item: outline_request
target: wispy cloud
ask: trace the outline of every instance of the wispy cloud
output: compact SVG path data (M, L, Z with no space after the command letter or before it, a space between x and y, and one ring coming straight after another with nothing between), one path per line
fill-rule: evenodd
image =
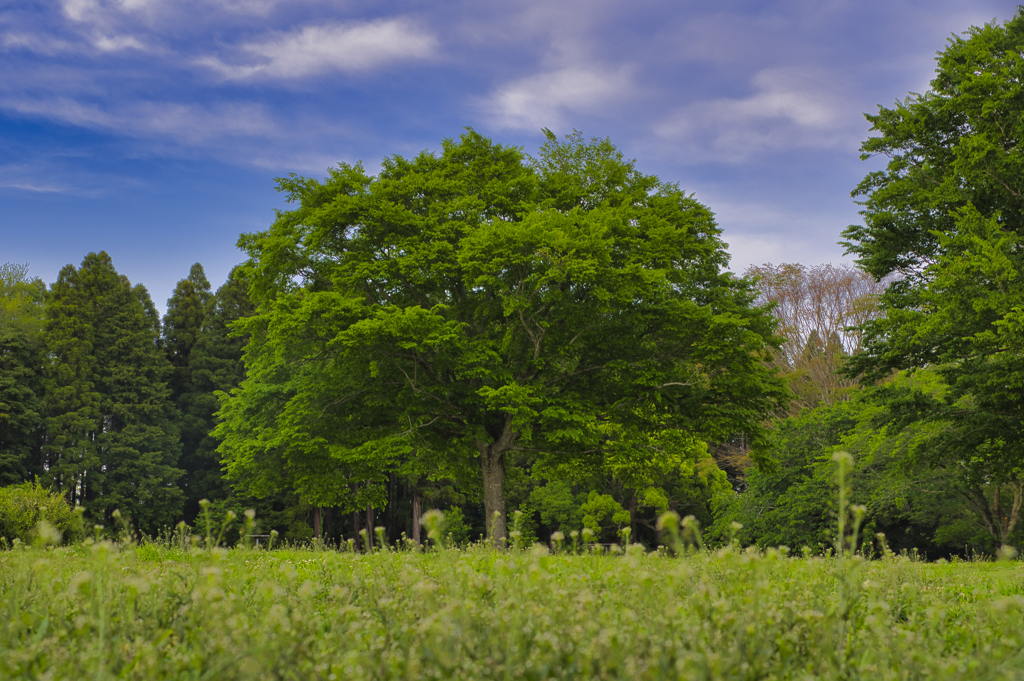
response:
M276 33L265 39L241 45L238 51L243 57L240 63L227 62L220 58L209 56L198 59L197 63L212 69L229 79L263 78L270 79L300 78L335 71L351 73L365 71L396 62L426 59L434 54L438 44L437 39L408 19L402 17L369 22L354 22L322 26L308 26L284 33Z
M755 93L743 98L722 98L688 104L655 126L658 137L678 142L693 161L717 160L727 162L741 162L762 153L795 148L855 148L862 133L860 113L846 99L838 86L839 80L827 72L798 68L780 68L760 70L751 80Z
M99 179L94 173L76 171L67 167L69 159L44 154L25 162L19 162L0 164L0 190L42 195L53 194L76 196L95 197L101 195L104 187L108 189L113 185L122 186L126 183L122 179L106 175Z
M46 56L55 56L61 54L83 52L84 46L79 42L75 42L43 34L22 31L20 32L9 32L2 35L0 41L6 51L23 51Z
M241 15L264 16L279 5L284 4L290 0L61 0L60 4L64 16L73 21L79 23L108 25L119 21L126 17L139 17L151 19L173 15L190 15L194 17L201 12L207 14L221 12Z
M145 51L149 48L139 38L130 35L108 36L99 35L95 37L92 44L101 51L106 52L113 52L130 49Z
M11 189L35 193L56 193L58 194L71 193L67 187L51 184L47 185L43 184L39 185L15 180L13 181L0 177L0 188L5 189Z
M29 52L40 56L53 57L65 54L112 53L126 50L151 51L153 50L140 39L131 35L106 35L97 33L91 36L68 39L58 38L41 33L23 32L11 32L0 35L0 43L6 51L18 51Z
M583 115L597 115L610 106L629 98L636 88L628 68L605 72L581 68L567 68L522 78L500 86L489 97L477 103L480 109L497 128L537 130L543 127L564 127L570 114Z
M131 102L120 107L110 109L65 98L0 98L0 109L22 115L48 119L58 122L95 130L110 131L137 137L170 137L187 144L200 144L226 136L251 136L274 137L278 130L261 105L248 103L226 103L208 107L202 105L173 102Z

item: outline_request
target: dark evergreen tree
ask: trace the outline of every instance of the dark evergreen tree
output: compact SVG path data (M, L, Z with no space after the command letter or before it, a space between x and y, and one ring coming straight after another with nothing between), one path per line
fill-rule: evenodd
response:
M254 310L248 295L248 282L238 267L232 271L226 283L219 288L215 296L203 296L210 290L199 264L193 266L189 279L182 280L168 304L168 313L165 321L167 350L178 376L182 377L173 387L178 390L175 399L180 415L182 446L181 466L186 471L181 483L185 494L185 519L191 523L199 512L198 502L204 498L214 501L230 498L233 492L221 473L220 455L216 450L218 443L210 434L215 422L215 414L220 406L214 391L227 391L238 386L246 374L241 357L246 338L231 335L231 324L237 319L251 315ZM188 360L179 366L182 355Z
M213 297L210 284L200 263L194 263L191 268L188 277L178 282L171 297L167 302L167 312L163 319L164 347L172 368L168 383L173 401L178 405L178 400L182 395L193 391L191 371L189 361L192 352L212 312Z
M191 521L198 509L198 501L206 495L197 490L195 451L210 429L210 412L203 404L201 392L194 383L190 360L194 349L212 315L214 302L210 284L200 263L194 263L188 276L178 282L171 297L167 302L167 312L164 318L164 349L171 366L169 385L172 401L176 409L176 419L181 441L181 453L180 464L185 472L179 483L185 494L185 515Z
M182 494L175 484L182 472L175 467L179 454L178 435L172 420L172 408L166 383L170 366L159 345L159 318L144 286L132 286L127 278L117 273L108 254L89 253L78 270L72 265L64 267L51 291L45 332L50 363L45 402L48 436L45 449L49 474L71 502L85 506L94 522L106 523L115 508L131 518L138 529L149 533L180 519Z
M42 437L41 395L42 391L41 380L42 351L39 343L23 334L5 332L0 334L0 485L16 484L28 480L40 470L39 460Z

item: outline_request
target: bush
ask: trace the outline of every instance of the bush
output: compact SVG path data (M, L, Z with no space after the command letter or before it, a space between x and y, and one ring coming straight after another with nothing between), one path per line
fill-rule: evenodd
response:
M10 543L15 539L28 543L37 537L37 529L41 521L47 522L58 531L65 542L69 543L82 538L81 519L68 504L60 493L48 491L37 482L27 482L20 484L0 488L0 536Z

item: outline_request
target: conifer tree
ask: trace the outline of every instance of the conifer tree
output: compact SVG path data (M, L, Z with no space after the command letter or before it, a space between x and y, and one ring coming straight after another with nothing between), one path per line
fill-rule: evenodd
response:
M204 407L201 391L194 384L190 360L192 353L212 314L213 300L210 284L200 263L194 263L188 276L178 282L171 297L167 302L167 312L164 318L164 349L171 366L169 384L171 400L176 409L175 416L181 440L181 457L179 462L185 472L179 483L185 494L185 514L191 520L198 510L198 501L206 495L196 489L194 453L199 444L210 429L209 422L210 415Z
M200 263L194 263L188 276L178 282L171 297L167 302L167 312L163 319L164 347L172 368L168 384L171 391L171 399L177 404L180 396L192 391L191 371L189 367L189 357L210 315L214 297L212 293L210 284Z
M45 450L49 474L71 502L85 506L94 522L106 523L115 508L131 518L137 528L148 533L179 520L182 494L175 484L182 471L176 468L179 448L166 381L170 367L159 346L159 318L144 286L132 286L126 277L117 273L108 254L88 254L79 268L65 266L52 288L45 333L50 363L45 403L48 437Z
M6 332L0 334L0 485L16 484L28 480L38 469L40 447L42 443L41 392L41 373L42 351L38 342L21 334Z
M198 501L204 498L212 501L229 497L232 492L221 471L220 455L216 450L218 442L211 434L219 404L214 391L227 391L238 386L245 374L242 356L245 338L231 335L231 324L237 319L251 315L255 311L248 297L248 283L239 268L235 268L215 295L204 299L201 294L204 289L196 284L206 282L199 264L193 266L189 278L180 282L175 297L169 301L166 328L167 349L173 363L180 357L186 344L186 308L191 309L192 346L187 351L187 362L182 368L181 375L187 375L187 388L175 395L181 421L182 445L181 467L186 471L181 483L185 494L185 517L190 523L199 512ZM187 282L192 282L195 293L178 297L178 291L188 292ZM200 305L206 306L202 323L196 322Z

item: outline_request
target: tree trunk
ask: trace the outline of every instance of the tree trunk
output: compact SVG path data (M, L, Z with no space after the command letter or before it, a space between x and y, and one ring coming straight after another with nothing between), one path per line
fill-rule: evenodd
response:
M314 509L313 519L314 529L314 535L318 541L322 541L321 507L317 506Z
M512 427L512 414L506 414L499 434L490 444L478 439L475 443L479 453L482 471L485 513L485 523L488 538L495 548L503 548L505 544L507 519L504 495L504 483L505 475L504 454L512 448L519 434Z
M1000 542L1000 546L1006 546L1009 538L1015 529L1020 519L1021 508L1024 501L1024 484L1020 480L1009 483L1013 493L1013 500L1010 509L1006 509L1001 506L1001 492L999 484L993 484L991 500L987 495L985 488L981 486L969 488L966 492L962 492L963 497L976 509L981 517L983 525L993 539Z
M374 515L372 506L367 506L366 513L367 544L367 553L372 552L374 537Z
M488 538L496 548L504 547L504 543L506 536L506 512L504 494L504 485L505 471L503 455L503 451L495 452L493 445L480 452L483 480L485 519Z
M1016 526L1019 520L1022 503L1024 500L1024 485L1020 482L1009 483L1013 490L1013 502L1008 514L1003 516L1000 526L1001 534L1000 540L1003 547L1008 546L1008 541Z
M388 500L386 508L385 533L386 540L390 542L393 537L390 533L396 528L395 517L395 509L397 504L398 488L397 476L390 472L388 474Z
M358 510L354 510L352 513L352 535L354 542L354 547L357 552L359 549L359 542L360 538L359 534L360 526L360 514ZM358 494L358 484L354 482L351 486L353 500Z
M630 542L636 542L637 532L637 522L636 524L638 505L635 489L630 498L629 504L630 526Z
M333 507L327 507L327 508L324 514L323 525L323 533L325 537L332 538L333 522Z
M419 546L421 542L421 529L420 520L422 515L421 508L421 499L418 487L414 487L412 505L412 538L414 543Z

